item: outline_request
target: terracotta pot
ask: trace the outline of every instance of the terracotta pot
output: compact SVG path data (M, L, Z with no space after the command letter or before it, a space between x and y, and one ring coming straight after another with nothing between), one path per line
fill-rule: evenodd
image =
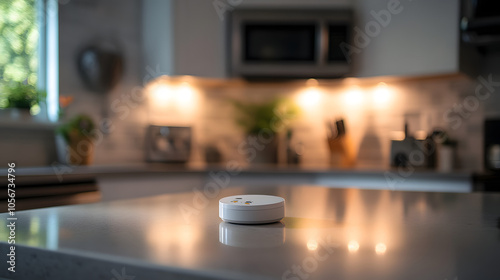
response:
M8 108L4 110L8 110L10 114L10 118L11 120L20 121L30 121L34 118L33 117L31 114L29 109L12 108Z

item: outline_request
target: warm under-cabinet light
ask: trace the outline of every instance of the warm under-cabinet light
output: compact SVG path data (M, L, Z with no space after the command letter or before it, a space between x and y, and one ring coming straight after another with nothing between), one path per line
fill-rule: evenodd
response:
M363 92L359 86L352 86L344 95L344 100L347 106L348 105L354 106L358 105L361 105L363 102Z
M380 255L385 254L386 250L387 250L387 246L383 243L378 243L377 245L376 243L375 250L376 254Z
M379 105L384 105L388 103L391 100L392 96L392 92L390 88L385 83L381 82L375 88L373 92L373 100L374 104Z
M314 87L310 87L301 92L298 98L298 100L299 106L305 109L312 108L316 106L319 102L321 98L321 92L318 88Z
M358 251L360 246L358 242L356 241L350 241L347 246L347 247L350 253L351 252L356 252Z
M151 88L151 95L153 104L160 106L170 105L182 107L179 109L187 109L193 106L195 95L195 91L191 84L187 82L182 83L177 85L166 84L162 83L155 85Z
M319 85L317 84L319 84L317 80L313 78L310 78L312 79L308 79L306 82L306 85L309 87L315 87Z
M180 106L187 107L191 105L193 101L194 97L194 91L191 85L187 82L184 82L177 88L176 93L176 98Z
M172 89L169 85L163 84L158 84L151 89L151 93L154 103L159 104L163 104L167 103L171 100L172 96Z
M197 117L197 110L200 100L200 91L195 85L196 81L189 77L178 78L166 77L161 77L149 83L146 89L148 97L148 107L149 121L151 124L164 125L169 125L190 126Z
M311 78L306 81L306 85L307 87L300 92L298 96L297 101L298 105L303 109L308 110L315 109L320 102L322 96L322 92L321 91L318 87L318 83L319 84L317 80Z

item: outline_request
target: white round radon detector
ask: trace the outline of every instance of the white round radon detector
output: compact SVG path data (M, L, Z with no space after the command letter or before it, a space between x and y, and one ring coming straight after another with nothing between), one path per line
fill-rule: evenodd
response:
M219 217L226 222L240 224L261 224L277 222L283 218L285 214L285 200L281 197L266 195L234 195L236 196L231 196L220 199L219 204Z

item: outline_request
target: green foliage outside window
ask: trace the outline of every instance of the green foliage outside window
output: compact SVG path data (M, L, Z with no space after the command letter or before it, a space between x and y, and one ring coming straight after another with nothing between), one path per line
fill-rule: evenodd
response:
M28 85L36 86L37 80L38 59L37 52L39 33L37 23L36 0L0 0L0 80L3 87L21 82ZM6 107L6 96L3 96L3 102L0 97L0 107Z

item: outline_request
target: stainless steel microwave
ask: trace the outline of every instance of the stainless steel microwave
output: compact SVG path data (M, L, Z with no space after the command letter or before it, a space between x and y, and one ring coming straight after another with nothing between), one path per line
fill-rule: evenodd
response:
M345 52L342 47L342 43L350 44L353 15L352 10L243 10L237 9L231 13L227 34L230 52L228 56L230 76L252 78L329 78L342 77L349 74L351 67Z

